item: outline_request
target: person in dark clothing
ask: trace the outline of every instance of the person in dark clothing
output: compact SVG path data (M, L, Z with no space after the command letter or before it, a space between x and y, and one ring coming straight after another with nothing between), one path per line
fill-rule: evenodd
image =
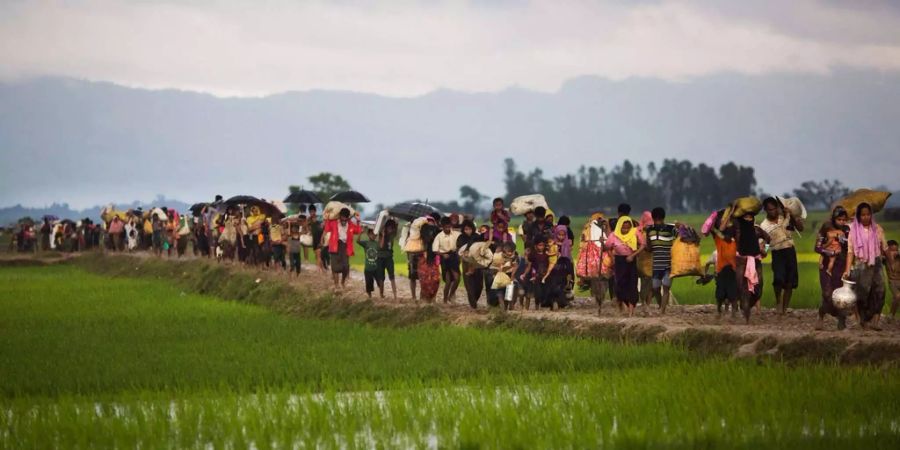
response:
M550 261L549 256L546 251L546 237L542 235L535 237L534 246L531 252L527 257L527 264L523 273L517 281L523 282L527 281L526 277L531 280L530 284L533 292L536 309L545 304L548 293L544 282L548 275L550 267Z
M473 309L477 308L477 303L482 293L484 286L484 276L483 269L474 266L464 261L463 264L463 280L468 302ZM475 225L472 221L467 220L462 223L462 232L457 239L457 248L461 250L476 242L483 242L482 236L477 233Z
M834 316L837 320L837 328L841 330L846 329L847 312L836 308L832 301L833 291L843 286L842 278L847 261L849 228L848 224L849 216L845 208L838 206L832 212L829 224L824 224L820 230L816 240L815 250L823 259L823 264L820 268L819 273L820 288L822 297L818 312L818 320L815 329L820 330L824 328L824 318L826 314ZM837 238L841 245L840 251L828 250L826 243L828 228L841 231ZM829 267L833 268L829 274Z
M761 239L765 243L769 243L769 235L754 223L754 215L746 214L736 220L737 224L736 231L737 252L735 269L738 283L741 307L745 318L745 322L749 324L751 311L760 299L762 295L763 278L762 267L762 259L766 256L764 245L760 243Z
M384 228L378 237L379 242L378 265L378 269L381 273L382 279L388 279L391 284L393 299L397 300L397 289L395 279L395 268L393 250L393 241L397 234L398 227L396 220L390 219L385 223Z

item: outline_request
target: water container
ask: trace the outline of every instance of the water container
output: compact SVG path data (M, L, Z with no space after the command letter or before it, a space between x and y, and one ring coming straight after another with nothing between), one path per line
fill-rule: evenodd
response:
M843 285L839 288L834 290L832 294L832 301L835 307L841 310L849 310L856 306L857 296L854 289L855 282L846 279L842 279Z
M505 301L509 302L513 301L515 289L515 285L516 284L512 283L505 288L505 292L504 299Z

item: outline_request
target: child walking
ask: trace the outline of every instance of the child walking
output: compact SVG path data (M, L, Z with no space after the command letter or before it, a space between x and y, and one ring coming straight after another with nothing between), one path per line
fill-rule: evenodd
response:
M384 272L379 269L379 250L380 244L375 233L372 229L368 229L366 233L368 240L363 241L361 233L357 239L357 243L363 248L365 259L364 273L366 294L371 299L376 283L380 294L380 298L384 299Z

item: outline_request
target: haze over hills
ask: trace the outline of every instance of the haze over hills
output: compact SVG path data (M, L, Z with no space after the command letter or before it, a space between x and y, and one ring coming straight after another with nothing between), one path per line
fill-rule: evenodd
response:
M550 175L571 172L582 164L612 166L627 158L640 164L674 157L717 166L728 161L755 166L760 187L769 192L785 192L807 179L839 178L851 187L885 185L896 189L900 158L900 74L848 70L829 75L710 76L679 83L648 79L608 80L595 77L576 78L551 95L513 88L494 93L464 93L444 90L409 99L345 92L317 91L287 93L259 98L221 98L184 91L155 91L67 79L46 78L0 84L0 205L20 204L38 206L65 201L77 208L163 195L189 202L209 199L214 195L252 194L269 198L284 197L288 184L302 184L307 176L324 170L342 174L374 201L386 203L415 197L441 200L457 198L459 185L470 184L488 195L502 194L502 159L512 156L525 171L537 165Z

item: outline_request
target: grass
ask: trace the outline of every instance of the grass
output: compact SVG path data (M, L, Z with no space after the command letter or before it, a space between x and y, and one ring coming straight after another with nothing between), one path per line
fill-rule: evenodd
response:
M397 380L450 378L459 379L484 375L546 373L562 369L572 372L641 365L646 359L665 361L686 356L669 348L646 346L624 355L609 345L596 345L584 340L539 339L527 334L509 331L487 334L471 329L446 326L393 328L378 328L344 321L296 319L274 314L263 308L184 293L161 282L96 276L71 266L52 266L43 268L12 268L0 270L3 315L0 319L0 392L8 396L33 395L91 394L163 388L173 390L213 389L227 379L228 384L242 389L286 385L302 391L315 390L339 380L344 390L366 386L387 387Z
M698 358L677 347L660 345L621 345L496 329L462 329L443 326L373 327L344 321L290 318L257 306L188 294L163 281L98 276L71 266L0 268L0 448L161 448L165 447L262 448L324 447L573 448L596 447L621 448L786 448L855 447L896 448L900 440L896 419L900 413L900 370L891 368L790 365Z

